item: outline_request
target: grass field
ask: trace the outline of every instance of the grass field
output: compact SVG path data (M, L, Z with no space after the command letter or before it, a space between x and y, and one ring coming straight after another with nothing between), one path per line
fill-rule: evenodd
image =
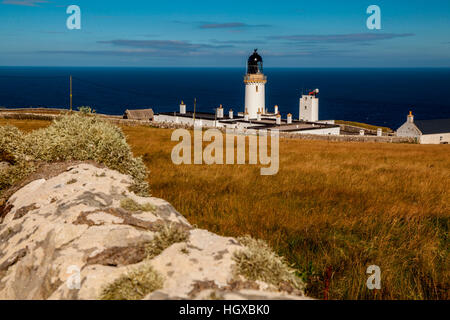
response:
M51 124L51 122L50 121L42 120L31 120L33 121L27 120L19 120L13 119L15 120L10 120L0 119L0 125L12 125L17 127L21 130L25 132L29 132L40 128L45 127Z
M450 287L449 241L448 236L450 209L450 146L442 146L290 140L280 140L280 170L276 176L260 176L259 166L239 165L185 165L177 166L171 163L171 151L176 142L170 142L171 130L142 127L122 127L136 156L141 155L151 172L149 179L153 196L165 198L193 224L223 235L240 236L247 234L266 240L295 267L308 283L308 295L323 299L327 291L330 299L448 299ZM368 291L366 268L371 265L378 265L381 269L381 290ZM0 120L0 124L10 123L27 130L49 124L45 122Z

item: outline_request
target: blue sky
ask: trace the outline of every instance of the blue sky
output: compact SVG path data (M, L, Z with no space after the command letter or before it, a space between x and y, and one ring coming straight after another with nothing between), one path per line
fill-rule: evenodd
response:
M30 0L0 0L0 66L138 66L161 67L167 66L184 67L242 67L254 48L258 48L264 59L265 67L450 67L450 0L413 1L399 0L394 1L366 0L328 1L324 0L308 1L241 1L188 1L184 0L156 1ZM76 3L81 9L82 30L68 30L66 26L66 7ZM377 5L381 8L382 30L369 30L366 25L368 5Z

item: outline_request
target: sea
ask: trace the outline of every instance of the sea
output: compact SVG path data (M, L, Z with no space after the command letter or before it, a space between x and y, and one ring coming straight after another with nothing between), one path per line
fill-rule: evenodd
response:
M169 112L178 110L181 101L186 102L188 110L192 109L196 98L198 111L213 112L221 103L227 113L230 108L236 112L244 110L244 100L245 88L243 82L245 69L239 68L125 68L13 67L0 67L0 107L11 108L34 107L69 108L70 76L72 76L73 100L74 107L89 106L99 113L121 115L126 109L153 108L155 112ZM276 104L282 114L292 113L294 118L298 118L300 94L319 88L319 116L321 120L335 119L362 122L396 129L405 122L407 114L412 110L417 120L450 118L450 69L359 69L265 68L264 72L268 78L266 86L266 106L270 112Z

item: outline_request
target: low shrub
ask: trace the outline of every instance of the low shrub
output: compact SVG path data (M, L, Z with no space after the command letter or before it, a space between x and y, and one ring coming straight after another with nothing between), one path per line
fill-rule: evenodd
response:
M188 240L189 234L187 231L178 226L171 224L166 224L162 226L160 231L156 234L154 238L147 246L146 251L147 255L147 259L152 259L158 255L167 248L173 244L183 242Z
M88 106L83 106L78 108L78 111L84 115L91 115L96 113L97 112L90 107Z
M252 281L260 280L278 287L282 286L284 284L289 284L293 289L302 290L303 286L301 279L296 276L294 270L287 265L283 257L278 256L268 245L264 240L257 240L247 236L238 238L238 240L245 248L234 253L233 260L236 262L234 271L236 275L240 275Z
M0 162L7 162L9 165L0 170L0 194L6 189L29 174L34 171L34 167L33 163L28 163L27 158L24 152L24 136L20 130L13 126L6 125L8 126L0 126Z
M49 127L36 130L24 135L16 128L10 126L0 127L0 149L13 156L22 168L25 162L29 163L39 161L50 162L72 160L92 160L105 165L109 168L134 177L134 183L130 189L140 195L148 195L147 170L141 158L134 157L121 129L95 116L85 116L81 114L63 115L52 123ZM26 169L23 175L13 168L14 174L6 174L1 173L2 189L11 185L28 173Z
M107 286L102 291L100 297L101 300L140 300L150 293L163 287L163 279L161 275L152 268L152 266L145 264L143 266L123 275Z
M17 128L13 126L8 125L4 126L0 126L0 162L5 161L11 163L20 160L23 156L24 151L23 136L22 132Z
M15 182L19 181L28 175L32 173L35 169L34 163L28 163L24 161L21 161L14 164L3 170L0 170L0 197L2 192L12 186Z

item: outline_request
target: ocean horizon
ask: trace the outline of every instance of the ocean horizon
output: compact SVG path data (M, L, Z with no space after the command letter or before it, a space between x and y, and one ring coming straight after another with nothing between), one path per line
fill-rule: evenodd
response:
M188 109L192 109L194 98L197 98L197 111L212 112L222 103L226 112L231 108L236 112L244 110L244 96L245 88L243 82L245 68L216 68L126 67L0 67L0 107L13 108L38 107L69 108L69 76L73 75L73 107L90 106L99 113L121 115L126 109L141 108L153 108L155 112L168 112L177 110L182 99L187 105ZM322 121L331 119L364 122L370 124L389 127L395 130L405 121L407 113L412 110L417 119L429 119L450 118L450 96L448 92L450 81L450 68L265 68L264 72L268 78L266 89L266 107L270 112L276 104L284 116L288 113L292 113L294 118L298 118L298 102L301 94L316 88L320 89L319 117Z

